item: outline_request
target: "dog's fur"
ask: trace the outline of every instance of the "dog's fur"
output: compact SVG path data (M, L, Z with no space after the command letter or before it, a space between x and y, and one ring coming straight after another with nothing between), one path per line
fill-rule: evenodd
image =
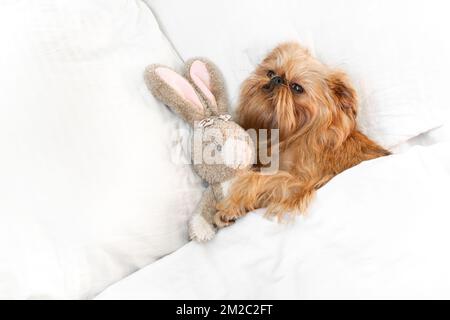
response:
M280 140L279 149L280 169L275 175L266 175L253 171L240 177L233 185L227 198L218 205L218 212L215 219L217 224L222 226L227 225L247 212L262 207L268 207L268 213L280 215L287 212L305 212L314 192L339 173L364 161L391 154L358 130L356 118L358 110L358 102L355 90L344 72L332 69L315 59L307 50L296 43L283 43L273 50L242 85L238 110L238 122L246 129L269 129L278 128ZM270 87L270 80L275 76L282 77L282 84ZM304 88L303 93L294 93L292 86L295 82Z

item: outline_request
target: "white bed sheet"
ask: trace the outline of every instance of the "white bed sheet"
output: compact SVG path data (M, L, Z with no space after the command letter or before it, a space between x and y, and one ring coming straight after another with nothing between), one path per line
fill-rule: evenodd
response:
M306 217L299 217L291 224L278 224L263 218L260 210L250 214L231 227L220 232L214 240L206 244L190 243L177 251L115 284L99 295L97 299L250 299L376 298L450 298L450 254L448 247L450 240L450 211L448 182L450 177L450 142L446 141L427 146L415 146L403 153L366 162L341 174L320 190Z

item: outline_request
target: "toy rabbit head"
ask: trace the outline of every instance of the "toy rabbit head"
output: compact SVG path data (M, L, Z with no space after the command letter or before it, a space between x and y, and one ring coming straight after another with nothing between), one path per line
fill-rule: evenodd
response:
M187 61L184 72L184 77L168 67L160 65L150 65L146 71L146 82L153 95L165 104L194 128L193 139L191 145L191 156L194 168L198 175L209 183L218 183L223 182L233 177L241 170L248 169L252 164L254 159L253 142L247 132L234 122L229 114L229 104L222 75L216 66L211 62L203 58Z

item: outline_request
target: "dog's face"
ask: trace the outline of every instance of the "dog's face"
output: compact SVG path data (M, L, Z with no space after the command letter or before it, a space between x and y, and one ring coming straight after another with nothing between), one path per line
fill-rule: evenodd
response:
M279 128L281 141L293 136L299 136L307 134L314 135L323 140L323 144L334 144L345 138L356 125L357 101L356 93L344 73L331 69L317 60L305 49L296 43L284 43L275 48L262 62L248 79L243 83L238 111L240 124L245 128L266 129Z

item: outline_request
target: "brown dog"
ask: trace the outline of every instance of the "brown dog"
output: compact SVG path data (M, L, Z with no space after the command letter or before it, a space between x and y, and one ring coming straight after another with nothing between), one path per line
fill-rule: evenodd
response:
M238 110L239 124L246 129L279 129L279 171L273 175L266 175L253 171L238 178L231 187L229 196L217 206L218 212L215 219L217 225L226 226L242 215L257 208L268 207L268 213L280 216L287 212L305 212L309 202L316 190L325 184L337 174L366 160L388 155L391 153L378 145L358 130L356 118L358 109L358 102L356 93L345 73L332 69L315 59L307 50L296 43L284 43L275 48L262 62L242 85Z

